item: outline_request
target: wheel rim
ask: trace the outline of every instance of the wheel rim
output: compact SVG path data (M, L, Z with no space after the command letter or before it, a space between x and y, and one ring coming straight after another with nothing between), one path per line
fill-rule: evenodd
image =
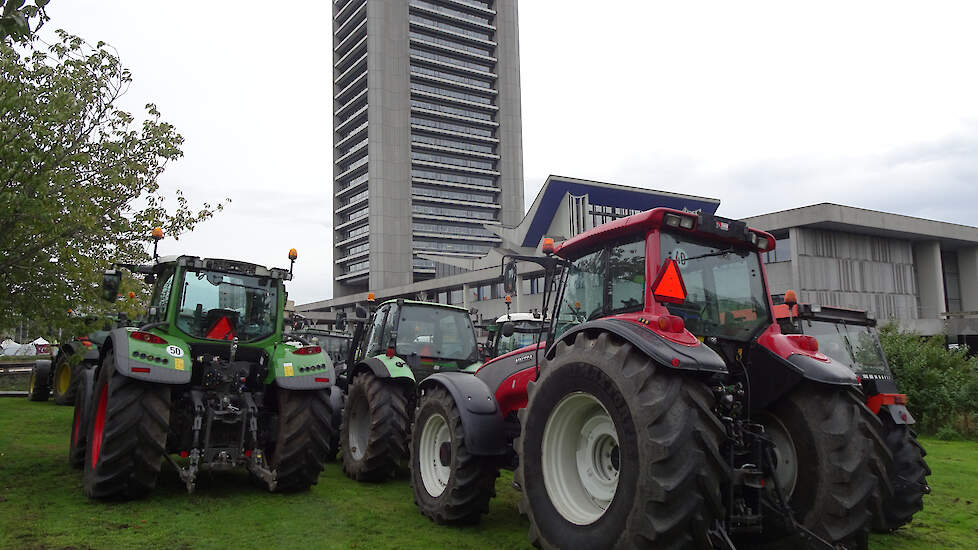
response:
M34 393L35 385L35 375L33 371L32 371L29 376L29 386L28 391L29 395Z
M354 459L360 460L364 457L369 437L370 421L370 416L368 404L365 398L362 395L357 399L352 400L349 423L348 438L348 447L350 452Z
M92 440L91 459L92 468L96 467L100 454L104 431L105 420L107 400L107 382L100 390L94 421Z
M56 379L56 388L59 395L63 395L67 393L70 385L71 374L70 369L64 363L60 363L58 369Z
M451 433L447 421L441 414L435 413L427 419L422 429L419 445L419 464L422 481L426 491L433 497L438 497L443 493L448 484L451 474L451 463L452 459L451 446Z
M767 434L774 444L775 464L774 476L786 498L791 498L797 482L798 472L798 457L796 447L787 429L779 419L770 415L766 415L763 423Z
M550 500L559 514L568 521L577 525L588 525L601 518L612 502L618 486L620 469L619 437L613 421L607 411L597 398L585 392L575 392L563 398L551 412L544 429L541 457L544 482Z

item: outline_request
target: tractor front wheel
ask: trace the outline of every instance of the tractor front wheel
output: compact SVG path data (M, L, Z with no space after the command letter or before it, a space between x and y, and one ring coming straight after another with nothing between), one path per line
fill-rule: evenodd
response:
M74 401L76 390L73 378L75 373L66 353L65 354L59 353L57 358L54 363L53 388L53 394L54 402L59 405L71 405Z
M440 385L426 390L419 402L415 428L412 435L411 458L411 482L414 492L414 501L423 515L440 524L472 524L478 522L482 514L487 513L490 500L495 494L494 487L498 469L491 458L472 455L465 446L465 435L458 407L450 393Z
M645 548L704 549L712 547L707 534L716 520L723 518L721 491L728 473L719 450L725 431L711 408L715 400L705 382L656 363L629 343L605 332L579 332L571 342L558 342L553 359L542 362L539 380L528 385L528 406L519 413L523 430L517 446L521 462L514 479L523 489L520 510L530 517L530 541L544 548Z
M883 411L880 415L883 425L883 439L893 458L892 464L887 474L892 493L886 498L876 498L873 502L873 530L879 532L890 532L910 522L914 514L923 508L922 496L931 491L925 479L931 472L924 458L926 452L918 442L914 433L908 425L895 423L889 413Z
M388 379L380 379L368 370L357 375L349 385L341 432L341 442L343 453L343 470L348 477L358 481L381 481L395 476L400 468L404 467L408 456L407 443L410 426L407 391L403 385Z
M75 396L74 412L71 437L69 443L69 464L76 468L83 468L86 455L92 396L95 380L94 370L86 369L81 372L77 381L77 390Z
M870 467L874 455L873 442L876 421L853 392L846 388L810 384L798 387L769 409L756 413L754 418L763 425L775 448L774 478L785 495L797 521L831 544L864 547L870 523L870 498L878 482ZM778 538L790 535L780 521L771 517L766 532L767 538Z
M337 428L333 424L333 412L327 390L289 390L277 388L278 408L276 438L267 455L269 466L275 475L274 491L279 492L291 492L304 490L317 483L326 461L329 443Z
M110 350L105 356L93 389L93 398L88 433L88 452L85 460L84 491L87 496L94 499L122 498L129 499L141 497L154 488L161 467L170 420L170 386L137 381L115 371L114 351Z

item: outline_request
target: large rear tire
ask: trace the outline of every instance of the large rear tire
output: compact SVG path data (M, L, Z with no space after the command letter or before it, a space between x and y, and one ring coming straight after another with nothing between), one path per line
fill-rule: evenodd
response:
M91 415L88 432L88 448L84 476L84 493L92 499L131 499L143 496L155 487L164 454L170 416L170 386L137 381L115 371L114 354L111 349L106 354L94 385Z
M765 426L766 431L775 444L776 466L775 478L786 496L797 521L831 544L841 544L849 548L864 547L871 520L869 503L878 481L870 466L876 456L873 445L876 420L853 391L846 388L813 384L803 384L781 399L770 409L756 413L754 419ZM781 523L773 519L766 527L765 538L777 538L788 535Z
M276 439L266 456L271 470L275 473L275 492L291 492L304 490L317 483L326 461L329 442L337 428L332 424L333 412L327 390L290 390L277 388L278 406Z
M411 444L411 482L414 492L414 500L422 514L439 524L474 524L488 511L491 498L495 496L495 480L498 476L498 469L492 458L472 455L466 447L464 429L458 407L450 393L440 385L426 390L420 399Z
M50 392L50 364L40 365L36 363L29 374L28 389L28 399L31 401L45 401L49 398Z
M82 469L84 465L88 444L88 435L92 396L95 380L95 374L93 370L86 369L81 372L77 383L72 430L69 442L69 463L72 467Z
M52 391L54 402L59 405L71 405L74 401L76 390L75 377L79 369L73 368L67 356L67 353L59 353L54 363L54 367Z
M539 380L528 385L528 406L519 413L523 430L517 445L521 462L514 479L523 489L520 511L530 516L530 541L545 548L636 548L703 549L711 547L707 532L724 513L721 490L728 473L719 451L724 427L712 411L714 399L708 387L696 378L657 364L630 344L606 332L577 333L572 343L559 342L553 359L542 363Z
M393 477L406 466L408 455L407 443L410 426L407 391L403 385L388 379L380 379L368 370L357 375L349 385L341 432L341 442L343 453L343 470L349 478L359 481L382 481Z
M918 442L915 434L908 425L896 424L887 412L880 414L883 426L883 439L893 459L891 467L887 473L889 484L893 491L884 498L874 498L873 503L873 530L879 532L890 532L910 523L915 513L923 509L922 497L930 491L926 478L931 472L924 458L926 452Z

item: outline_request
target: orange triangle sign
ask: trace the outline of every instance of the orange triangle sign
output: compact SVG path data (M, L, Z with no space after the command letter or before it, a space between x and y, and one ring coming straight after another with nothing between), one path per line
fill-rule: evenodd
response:
M683 303L686 297L686 290L677 264L672 258L664 260L658 275L652 287L653 294L656 300L660 302L677 303Z

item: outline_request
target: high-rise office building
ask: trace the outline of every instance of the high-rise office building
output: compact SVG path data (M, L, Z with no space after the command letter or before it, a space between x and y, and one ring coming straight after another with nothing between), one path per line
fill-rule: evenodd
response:
M500 241L484 224L516 225L523 217L523 190L517 0L336 0L333 5L334 87L334 296L403 285L433 277L441 266L418 255L433 252L468 257L479 257Z

